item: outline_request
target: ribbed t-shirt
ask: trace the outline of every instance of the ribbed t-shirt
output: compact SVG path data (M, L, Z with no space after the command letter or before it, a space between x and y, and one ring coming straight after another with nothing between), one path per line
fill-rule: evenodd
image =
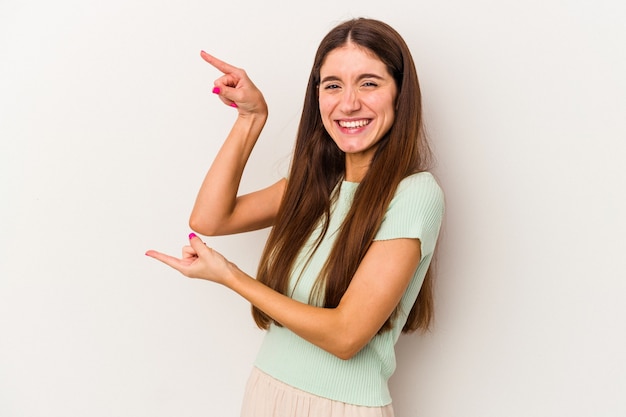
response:
M383 406L392 402L387 383L396 368L394 347L416 298L433 255L444 211L444 197L441 189L431 173L421 172L405 178L399 185L374 240L387 240L401 238L415 238L421 241L421 259L410 283L400 302L399 312L395 319L391 330L375 335L365 347L349 360L343 360L305 340L286 328L272 324L266 333L255 363L260 370L287 384L315 395L346 403L364 406ZM321 231L321 226L314 231L297 258L290 282L289 295L300 302L309 303L309 295L333 245L339 229L352 203L354 194L359 184L345 181L340 184L339 195L332 206L328 231L317 250L310 254Z

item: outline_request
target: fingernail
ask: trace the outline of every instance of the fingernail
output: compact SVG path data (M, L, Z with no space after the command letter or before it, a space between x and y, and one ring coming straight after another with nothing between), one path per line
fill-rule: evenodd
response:
M231 107L236 108L238 107L236 103L234 102L230 104Z
M196 235L196 234L192 232L192 233L189 234L189 239L191 239L197 236Z
M212 91L215 94L219 94L221 90L220 89L219 87L214 87Z

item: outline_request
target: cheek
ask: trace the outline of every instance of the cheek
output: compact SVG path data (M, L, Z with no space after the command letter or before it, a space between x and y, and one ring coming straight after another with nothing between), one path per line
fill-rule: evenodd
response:
M396 103L396 98L394 94L382 94L378 95L373 95L368 98L368 105L374 108L379 109L379 111L384 112L394 111Z
M320 100L319 103L319 111L321 120L323 125L327 131L328 131L330 127L329 124L330 123L329 118L329 112L328 107L324 102Z
M329 115L332 109L332 107L329 100L320 99L319 102L319 110L322 117L324 119Z
M326 115L322 113L321 118L322 123L326 131L329 135L331 135L333 130L333 123L331 119Z
M393 97L386 97L380 99L377 103L373 104L379 109L379 114L383 115L387 119L386 121L391 123L395 120L396 110L396 105L395 101Z

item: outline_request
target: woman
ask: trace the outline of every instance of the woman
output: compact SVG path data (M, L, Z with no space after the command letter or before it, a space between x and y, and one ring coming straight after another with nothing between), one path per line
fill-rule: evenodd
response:
M247 275L192 233L180 259L153 251L146 253L188 276L222 284L246 298L253 305L253 317L260 328L268 330L247 386L241 416L393 416L387 381L395 369L394 345L401 332L428 328L432 315L432 287L427 273L434 251L443 214L443 193L432 175L425 171L430 153L422 129L420 89L412 57L402 37L386 23L370 19L353 19L333 28L320 43L311 72L288 179L283 179L265 189L238 197L237 192L243 169L268 116L266 102L245 72L203 52L202 57L225 75L216 80L214 91L224 103L237 109L237 120L208 172L200 190L190 220L191 229L203 235L224 235L273 226L260 262L256 280Z

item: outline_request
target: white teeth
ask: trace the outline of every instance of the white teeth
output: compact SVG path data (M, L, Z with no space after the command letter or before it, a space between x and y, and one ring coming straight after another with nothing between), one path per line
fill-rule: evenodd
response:
M339 125L342 127L347 128L355 128L362 127L368 124L369 124L369 120L360 120L356 121L339 121Z

